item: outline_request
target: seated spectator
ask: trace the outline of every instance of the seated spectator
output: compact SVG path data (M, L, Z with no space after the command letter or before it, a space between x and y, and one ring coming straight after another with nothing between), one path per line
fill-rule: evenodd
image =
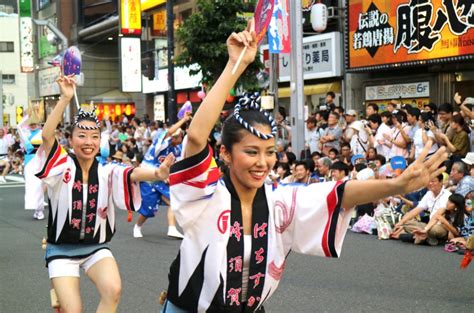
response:
M467 238L468 238L474 235L474 218L472 202L471 200L467 201L466 200L465 211L464 222L462 227L460 227L459 232L459 237L456 237L450 240L453 243L459 243L465 245L466 243Z
M451 158L452 162L460 161L470 150L470 140L469 136L470 130L463 117L459 114L452 116L450 126L453 131L452 137L449 137L448 135L438 131L438 136L442 139L447 148L448 151L452 153Z
M334 181L339 181L346 180L348 179L349 171L349 166L341 161L337 161L332 164L331 169L331 175Z
M329 150L328 156L331 161L334 162L337 160L338 154L338 150L334 148L333 148Z
M467 164L460 162L455 162L452 166L450 177L454 185L450 190L465 197L472 191L474 190L474 177L468 174L467 168Z
M415 235L422 239L426 239L426 241L429 245L434 246L438 245L440 242L444 242L448 239L458 238L460 229L464 225L465 205L464 197L458 194L451 194L449 197L445 208L440 208L432 217L426 227L420 230L414 231Z
M377 154L377 152L375 148L374 147L370 147L367 149L366 158L366 159L368 162L375 161Z
M318 161L321 157L321 153L317 152L313 152L311 155L311 159L313 160L314 164L313 172L317 170L319 164Z
M341 161L348 165L351 165L352 152L350 147L349 143L342 143L341 146L341 153L339 159Z
M310 170L308 162L304 161L299 161L295 163L295 168L293 174L294 175L289 176L282 181L282 184L293 183L298 183L307 185L310 184Z
M318 160L318 172L316 173L318 177L320 182L324 182L332 180L331 179L330 172L331 164L332 166L332 161L327 157L323 157Z
M451 193L443 187L442 180L443 182L443 175L441 174L430 180L428 187L428 191L418 204L419 205L404 215L400 221L396 225L391 237L395 239L399 238L404 234L408 234L409 240L412 240L414 231L419 230L423 230L427 225L427 223L420 222L415 218L424 211L429 211L430 219L431 220L436 212L441 208L445 208ZM422 238L415 238L415 244L420 244L426 241Z

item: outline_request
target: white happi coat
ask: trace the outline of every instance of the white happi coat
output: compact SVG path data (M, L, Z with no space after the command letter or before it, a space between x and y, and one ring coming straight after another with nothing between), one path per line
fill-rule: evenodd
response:
M82 214L76 214L85 208L90 214L87 218L86 238L82 243L103 243L109 241L115 231L115 208L131 211L139 210L141 203L139 184L130 182L130 176L134 168L114 163L103 166L94 161L93 168L97 169L96 173L89 172L89 178L88 199L87 203L77 204L78 200L82 202L82 197L77 197L76 201L73 201L73 194L81 190L82 182L76 180L76 172L81 170L78 166L73 156L68 154L56 140L48 156L40 145L34 160L37 171L37 176L46 184L50 207L48 223L48 243L75 243L79 241L79 232L77 226ZM91 186L92 175L97 177L97 185ZM79 216L75 221L74 215Z
M218 168L210 150L207 146L201 153L185 159L173 165L170 177L171 205L178 221L185 233L185 237L180 248L178 294L182 294L194 272L204 257L204 277L196 311L205 312L209 307L218 290L222 277L225 284L227 272L226 248L231 234L230 229L231 195L219 175ZM351 216L350 212L340 208L344 186L343 182L328 182L308 185L292 184L273 189L271 185L264 185L269 210L267 258L264 288L260 298L259 307L272 295L278 285L284 270L285 260L290 251L306 254L338 258ZM226 298L224 285L223 301Z

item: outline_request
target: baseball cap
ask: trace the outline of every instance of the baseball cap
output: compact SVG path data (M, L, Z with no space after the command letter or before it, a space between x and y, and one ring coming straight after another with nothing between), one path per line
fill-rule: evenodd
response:
M406 159L401 156L396 156L392 158L391 157L390 164L393 170L402 169L400 170L405 170L407 166L407 164Z
M364 155L360 154L358 154L353 156L352 155L351 161L351 163L354 167L355 165L357 160L361 159L365 159Z
M472 97L467 97L464 101L465 104L469 104L474 105L474 98Z
M474 164L474 152L471 152L467 153L466 157L462 159L463 162L471 166Z
M357 111L352 109L348 110L344 115L358 116L357 115Z

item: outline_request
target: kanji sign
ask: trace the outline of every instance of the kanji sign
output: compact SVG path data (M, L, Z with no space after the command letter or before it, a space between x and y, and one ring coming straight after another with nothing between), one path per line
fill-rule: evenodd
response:
M121 0L120 5L120 32L125 35L132 34L137 35L141 35L141 11L140 0Z
M341 76L341 64L339 54L341 50L340 39L340 33L336 32L332 32L318 35L310 36L303 38L303 63L304 79L315 79ZM279 82L285 82L290 81L290 54L279 54ZM269 60L268 45L263 45L261 47L265 65L267 67Z
M354 0L349 3L347 48L349 54L346 60L347 66L351 70L364 70L372 68L393 67L404 65L417 65L427 63L435 63L460 59L474 58L474 2L470 0Z

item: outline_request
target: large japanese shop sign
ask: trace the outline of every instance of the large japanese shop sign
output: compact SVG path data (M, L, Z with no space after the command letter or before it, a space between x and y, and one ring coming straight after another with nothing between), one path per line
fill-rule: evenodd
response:
M474 0L349 0L349 13L347 23L348 31L346 64L349 70L353 71L433 63L450 62L474 58Z

